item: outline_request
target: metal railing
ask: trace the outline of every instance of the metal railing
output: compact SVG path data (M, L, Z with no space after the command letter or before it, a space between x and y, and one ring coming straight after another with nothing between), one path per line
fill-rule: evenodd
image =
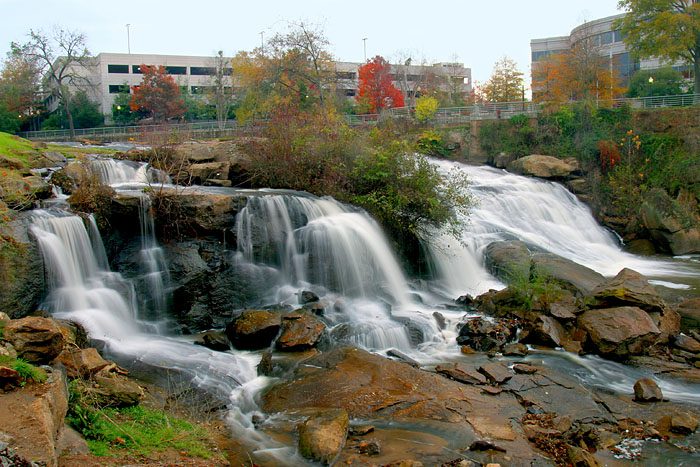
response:
M260 120L240 125L234 119L221 124L217 121L213 121L159 125L113 126L75 130L75 136L90 139L121 139L140 136L145 133L160 131L176 131L190 133L197 136L220 137L259 132L266 124L266 120ZM516 115L523 114L535 118L545 104L526 101L498 103L481 103L470 106L441 108L437 109L431 121L432 125L445 125L466 124L472 121L483 120L508 119ZM687 94L685 95L661 96L634 98L606 99L596 100L596 106L601 108L620 107L626 105L634 109L652 109L700 106L700 94ZM366 126L375 124L383 118L411 118L416 110L412 107L391 108L381 114L345 115L345 121L352 126ZM23 132L18 135L28 139L48 141L68 140L70 136L69 130L43 130Z

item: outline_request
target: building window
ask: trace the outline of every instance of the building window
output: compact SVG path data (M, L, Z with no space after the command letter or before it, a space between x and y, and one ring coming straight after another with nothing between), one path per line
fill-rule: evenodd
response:
M345 95L349 97L355 96L355 90L353 89L345 89Z
M194 66L190 68L190 73L191 75L206 76L212 76L216 75L216 71L215 67L194 67Z
M356 73L354 72L336 72L336 77L339 79L355 79L356 77Z
M129 93L131 88L127 85L110 85L108 86L109 94Z
M186 75L187 73L187 67L185 66L165 66L166 72L171 75Z
M129 69L128 65L124 65L108 64L108 73L128 74L129 73Z
M612 43L613 41L613 33L614 32L611 31L600 34L600 41L601 45L607 45Z
M536 62L542 60L546 58L550 55L551 51L540 51L536 52L532 52L532 62Z
M142 74L142 72L139 65L132 65L132 73L135 74Z

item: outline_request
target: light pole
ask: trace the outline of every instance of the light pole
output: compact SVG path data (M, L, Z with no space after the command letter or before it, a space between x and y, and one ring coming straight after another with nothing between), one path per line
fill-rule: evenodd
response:
M367 61L366 46L366 42L368 38L364 37L366 38L361 39L363 40L364 58L364 62L366 63Z
M130 24L126 24L127 34L127 38L128 52L130 55Z
M262 31L259 33L261 36L261 50L264 55L264 31Z

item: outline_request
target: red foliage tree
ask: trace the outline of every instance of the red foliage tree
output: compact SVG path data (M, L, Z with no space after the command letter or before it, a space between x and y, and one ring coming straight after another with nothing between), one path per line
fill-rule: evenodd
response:
M402 93L392 84L391 70L391 66L385 59L380 56L376 56L366 64L360 67L358 71L359 83L359 92L355 99L362 105L366 107L367 111L371 113L378 113L382 108L400 107L404 106L404 99Z
M180 89L172 77L168 75L164 66L154 66L140 65L140 69L143 74L142 84L132 87L133 93L130 103L130 108L134 111L145 110L157 121L161 121L182 116L186 111L181 95Z

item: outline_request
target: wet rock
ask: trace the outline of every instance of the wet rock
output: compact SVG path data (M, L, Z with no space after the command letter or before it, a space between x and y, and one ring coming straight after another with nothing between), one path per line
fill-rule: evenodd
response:
M628 252L639 255L643 255L648 256L653 255L657 253L656 248L653 242L647 239L635 239L625 244L625 248Z
M684 334L680 334L675 337L674 346L679 349L692 353L700 353L700 342L691 337L687 336Z
M677 412L672 415L671 418L670 430L671 432L683 435L687 435L695 432L698 426L698 419L694 416L689 413L685 412Z
M700 298L692 298L682 302L675 307L675 311L681 316L681 328L684 332L688 332L692 329L696 329L700 328Z
M507 368L499 363L491 362L486 364L479 367L477 371L485 376L491 383L496 384L502 384L512 378L513 374L509 372Z
M200 334L198 338L193 342L197 345L200 345L216 351L225 351L230 350L230 344L224 331L220 330L211 330Z
M490 450L502 452L506 452L507 450L489 441L485 440L475 440L469 447L469 451L486 451Z
M241 315L230 322L226 328L226 335L234 347L243 350L249 350L262 349L270 346L273 340L277 335L282 324L281 314L279 311L257 310L246 310Z
M521 374L533 374L537 372L538 368L535 366L530 365L526 364L515 364L514 366L513 364L513 369L516 373Z
M532 272L542 278L551 278L564 285L574 291L586 295L590 294L605 278L600 274L591 269L555 254L537 252L532 255Z
M455 301L456 304L461 306L468 307L472 306L474 304L474 300L472 296L467 294L457 298Z
M436 372L456 381L467 384L486 384L488 381L485 375L479 372L474 366L462 363L455 363L451 364L437 365Z
M530 252L524 243L520 241L502 241L490 243L487 247L484 254L487 268L497 277L508 283L523 281L527 281L530 276Z
M432 313L440 330L444 330L446 327L446 321L443 315L439 312L436 311Z
M379 454L381 451L381 446L380 442L376 439L371 439L360 442L358 449L361 454L369 455L370 456Z
M314 302L318 302L320 299L318 295L311 291L306 290L301 292L299 300L301 304L306 304Z
M371 425L358 425L350 427L349 432L351 435L356 436L364 436L374 431L375 427Z
M331 465L339 454L346 441L349 424L349 420L347 412L341 409L329 409L314 415L298 426L298 433L299 437L298 442L300 454L305 457L316 461L326 465Z
M229 166L229 162L206 162L200 163L193 164L188 167L188 172L192 183L201 185L204 182L210 179L228 179Z
M557 301L549 304L549 314L558 319L566 321L575 319L578 311L576 301L573 296L560 297Z
M64 346L73 346L77 348L86 348L88 345L88 340L87 333L83 326L76 322L60 319L52 318L59 328L64 338Z
M325 324L312 314L308 312L293 312L283 317L281 325L281 332L276 342L277 349L284 351L301 351L309 349L319 343L325 329Z
M526 345L519 343L512 343L510 344L506 344L503 348L503 355L508 356L512 356L523 357L527 355L529 351Z
M624 358L632 354L642 354L659 334L659 330L649 315L638 307L620 307L616 308L589 310L579 317L578 322L579 326L587 332L594 350L601 355L619 358Z
M395 358L416 368L420 368L421 364L404 353L396 349L391 349L387 351L387 356Z
M79 378L85 378L96 374L111 363L104 360L95 348L89 348L85 349L64 349L56 359L65 365L67 376L72 379Z
M523 157L510 162L507 167L508 171L522 175L525 175L548 179L564 179L569 178L576 169L576 167L562 160L555 157L544 155L538 155L535 154Z
M3 339L11 343L16 351L19 357L31 363L48 363L55 359L62 351L64 344L64 339L60 329L54 321L48 318L34 317L28 317L7 322L4 329L3 335Z
M273 373L274 365L272 359L272 355L273 353L271 349L269 349L264 351L261 360L257 366L257 372L258 376L269 376Z
M478 317L465 322L460 329L457 341L458 345L467 345L476 350L486 352L496 349L499 349L514 337L515 331L515 326L508 322L494 322Z
M655 382L648 378L641 378L634 385L634 393L635 395L634 400L640 402L656 402L664 400L661 390Z
M303 305L303 309L307 310L315 315L320 316L325 316L325 311L329 305L327 302L311 302Z
M29 232L29 222L25 220L24 214L8 222L0 222L0 245L3 249L4 253L1 267L3 272L0 282L0 310L8 314L10 318L20 318L28 315L36 310L46 290L43 260L39 251Z
M592 291L591 298L593 302L593 306L599 308L610 308L624 306L638 307L647 312L658 312L663 314L668 308L666 304L654 288L650 285L645 277L637 272L627 268L625 268L618 273L614 278L602 283Z
M524 433L528 440L535 442L542 438L546 438L559 437L563 434L561 431L551 428L546 428L538 425L530 424L523 424L522 427Z
M517 158L513 155L502 152L493 157L493 166L497 168L506 168L508 164L515 160Z
M543 315L539 315L533 328L529 331L527 335L521 342L529 344L539 345L547 347L560 347L566 338L566 332L561 324L555 319L549 316Z

